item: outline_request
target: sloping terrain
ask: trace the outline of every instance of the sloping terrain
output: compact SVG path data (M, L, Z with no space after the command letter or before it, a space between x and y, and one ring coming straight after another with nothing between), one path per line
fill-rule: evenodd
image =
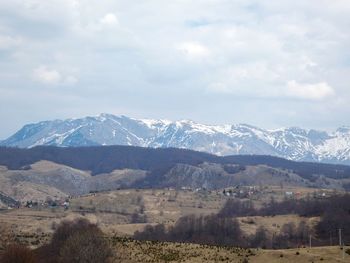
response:
M178 189L185 187L194 189L201 188L212 190L244 185L248 186L271 185L279 186L281 185L290 186L336 189L342 190L350 187L350 167L346 166L314 163L299 163L274 157L262 156L241 156L221 157L193 151L177 149L158 149L122 146L100 147L63 148L57 147L37 147L30 149L0 148L0 180L0 191L17 200L46 200L47 198L60 199L70 195L75 196L97 191L113 190L121 188L144 188L148 189L169 187Z
M115 170L126 169L136 169L149 171L152 173L159 173L164 174L175 165L180 163L196 166L205 162L212 163L217 163L227 165L266 165L272 167L293 171L304 178L312 180L317 178L317 175L323 175L330 178L339 179L350 178L350 166L318 163L302 162L296 162L277 157L256 155L239 155L222 157L200 152L182 149L170 148L147 148L127 146L106 146L84 147L75 147L67 148L48 146L41 146L27 149L0 147L0 164L12 170L20 169L25 170L32 164L42 160L50 161L84 171L90 171L92 175L104 173L110 173Z
M137 170L120 170L107 174L101 174L97 177L91 176L90 173L62 165L47 161L40 161L23 170L9 170L3 166L0 170L0 192L21 201L29 200L44 201L48 198L55 199L61 199L70 195L75 196L88 193L92 191L97 191L115 189L122 187L128 187L136 180L145 177L145 172Z
M221 164L204 163L197 166L193 166L184 164L177 164L163 176L152 177L152 175L145 179L149 181L142 180L137 182L136 186L144 187L151 186L148 182L153 182L152 186L155 186L159 188L168 187L173 187L178 188L185 187L189 187L193 189L199 188L203 188L211 190L218 189L240 185L248 185L252 186L263 185L284 185L306 187L341 189L343 188L343 184L350 182L349 179L338 180L321 176L312 181L297 174L291 171L270 167L265 165L245 166L239 170L233 172L225 170L225 166Z
M296 127L284 128L273 130L267 130L245 124L229 125L206 125L187 120L176 121L141 119L135 119L124 116L116 116L109 114L102 114L95 117L88 117L77 119L46 121L26 125L12 136L0 142L4 146L28 148L43 145L49 145L69 147L106 145L124 145L161 148L170 147L183 148L206 152L219 155L246 154L279 156L291 160L350 164L350 127L342 127L333 132L328 132L304 129Z

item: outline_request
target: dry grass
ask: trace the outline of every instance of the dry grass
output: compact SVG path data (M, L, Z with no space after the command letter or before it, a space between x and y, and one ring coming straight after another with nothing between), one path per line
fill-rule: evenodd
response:
M284 262L291 263L330 262L349 262L350 256L346 254L344 260L342 258L342 251L337 247L308 248L283 250L268 250L244 249L229 247L221 247L191 244L160 242L143 242L125 239L115 238L112 243L117 255L115 262L137 262L214 262L227 262L276 263Z
M289 223L293 223L297 226L301 221L305 221L308 225L313 226L319 221L319 217L306 218L295 215L277 215L275 216L269 216L261 217L263 216L240 217L238 218L242 231L248 234L254 234L259 226L262 226L271 233L278 233L283 225Z
M332 263L335 262L349 262L350 256L345 253L343 260L343 251L339 247L333 246L335 247L318 247L310 249L308 248L297 249L279 250L261 250L257 252L257 256L252 258L249 262L254 263L261 263L265 262L274 263L284 262L289 263L293 263L297 262L299 263L322 262Z
M162 190L120 190L79 197L71 200L72 209L65 211L61 208L52 209L48 208L34 209L16 209L0 212L0 225L6 225L7 232L12 235L15 241L29 246L33 248L48 242L56 225L63 220L70 220L80 217L84 217L98 225L110 240L117 255L116 261L129 262L249 262L257 263L298 262L349 262L349 255L345 254L345 261L342 261L342 251L337 247L328 247L308 249L272 250L248 250L233 248L162 242L142 242L126 239L121 237L131 235L137 230L141 230L146 224L129 224L130 216L133 212L138 211L143 207L149 221L153 224L161 222L170 225L183 215L194 214L205 214L216 213L222 206L227 198L214 191L209 193L199 193L188 191ZM286 216L263 217L242 217L238 219L244 232L248 235L254 233L257 227L263 226L271 232L278 232L283 224L290 222L297 224L304 219L294 215L284 215ZM272 195L278 199L283 197L283 193L292 189L270 188L262 200L256 201L257 206ZM295 191L299 191L304 195L311 193L312 189L293 189ZM306 219L310 225L316 223L318 218Z
M53 232L52 227L65 219L71 220L80 217L84 217L92 222L97 223L102 230L109 235L130 236L137 230L141 230L146 224L131 224L130 219L132 214L143 209L147 218L147 222L151 224L162 223L168 225L172 225L179 217L191 214L204 215L218 212L228 198L215 191L209 192L177 191L168 189L160 190L122 190L93 194L72 199L70 210L65 211L61 208L15 209L0 212L0 224L10 224L11 229L24 243L33 247L46 241L48 236ZM279 232L281 226L286 223L291 222L298 224L301 220L306 220L294 215L289 215L285 216L263 217L243 217L239 219L242 230L247 234L253 234L259 226L263 226L271 232ZM282 196L284 191L288 191L292 189L267 188L265 199L269 199L272 194L277 198ZM293 189L304 194L309 193L313 189ZM41 239L39 243L29 237L40 235ZM310 224L314 224L318 219L313 217L312 219L307 219ZM263 197L258 201L254 201L257 206L262 203Z

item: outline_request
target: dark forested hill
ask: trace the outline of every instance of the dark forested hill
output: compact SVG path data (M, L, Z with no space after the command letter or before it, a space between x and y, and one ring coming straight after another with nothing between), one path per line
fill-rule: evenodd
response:
M192 165L196 165L205 162L216 162L225 161L222 158L205 153L182 149L170 148L162 148L158 149L127 146L105 146L77 147L67 148L48 146L40 146L29 149L0 147L0 165L4 165L11 169L24 169L31 164L41 160L51 161L59 164L63 164L78 169L91 171L93 175L111 172L116 169L121 169L125 168L146 170L151 171L159 169L163 167L169 168L178 163L182 163Z
M25 169L30 165L41 160L46 160L65 165L78 169L91 171L93 175L111 172L116 169L121 169L125 168L152 171L161 171L165 172L177 164L186 164L195 166L204 162L224 164L236 164L244 166L251 165L266 165L274 168L278 168L292 171L309 180L316 175L323 175L328 178L339 179L350 178L350 166L329 164L301 162L297 162L271 156L249 155L242 155L221 157L205 153L182 149L170 148L147 148L128 146L104 146L82 147L67 148L48 146L40 146L28 149L0 147L0 165L6 166L10 169Z
M234 156L230 156L224 157L226 163L237 163L241 165L260 165L262 164L276 168L280 168L290 170L303 177L310 180L314 179L318 175L323 175L329 178L338 179L350 178L350 166L344 165L338 165L321 163L303 162L296 162L281 158L269 156L259 155L238 155Z

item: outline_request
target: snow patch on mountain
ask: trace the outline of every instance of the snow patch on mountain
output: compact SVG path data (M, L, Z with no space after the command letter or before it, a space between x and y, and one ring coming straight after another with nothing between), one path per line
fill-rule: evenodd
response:
M109 145L127 145L149 147L176 147L208 152L219 155L246 154L254 154L273 155L293 160L344 163L350 164L350 127L344 126L331 133L294 127L266 130L246 124L222 125L210 125L202 124L189 120L182 120L176 121L149 119L138 119L104 113L97 116L74 119L47 121L26 125L12 136L5 140L0 142L0 145L27 148L40 145L71 146Z

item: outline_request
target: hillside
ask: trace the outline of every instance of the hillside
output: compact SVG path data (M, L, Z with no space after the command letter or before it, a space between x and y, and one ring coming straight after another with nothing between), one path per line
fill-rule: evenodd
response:
M137 169L150 171L167 170L177 164L197 165L206 162L213 163L243 165L265 165L276 168L291 170L305 177L314 175L323 175L326 177L338 179L350 178L350 166L344 165L325 164L306 162L298 162L272 156L250 155L242 155L228 156L224 157L195 151L173 148L149 148L126 146L103 146L81 147L73 147L67 148L48 146L41 146L27 149L0 147L0 165L4 165L10 169L25 169L30 165L41 160L45 160L68 166L85 171L89 171L94 175L102 173L108 173L118 169Z
M342 165L296 162L268 156L234 156L222 157L183 149L163 148L159 149L124 146L106 146L65 148L40 146L29 149L9 148L0 147L0 191L17 200L44 200L48 196L54 199L61 198L70 195L80 195L95 191L134 188L161 188L170 187L179 189L187 186L192 189L203 188L210 190L220 189L242 185L253 186L266 185L321 188L345 190L350 187L350 167Z

